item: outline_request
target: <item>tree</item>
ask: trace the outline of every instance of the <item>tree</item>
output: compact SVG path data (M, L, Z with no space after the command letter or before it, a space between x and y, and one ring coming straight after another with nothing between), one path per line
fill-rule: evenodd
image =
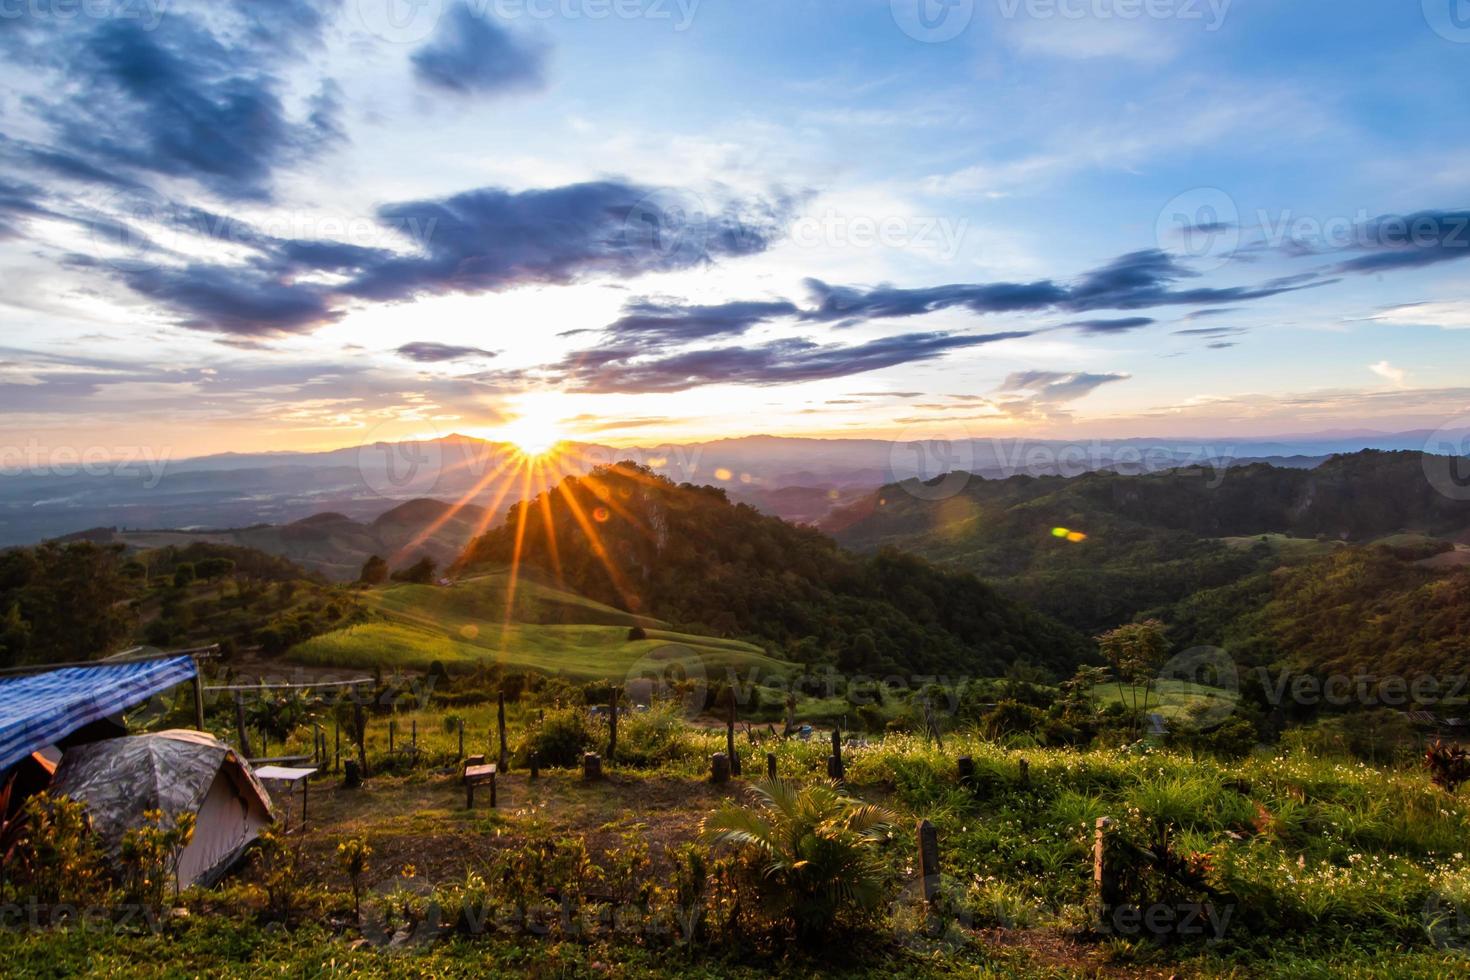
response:
M1164 625L1160 620L1151 619L1139 623L1127 624L1104 633L1097 637L1101 652L1114 669L1119 690L1120 701L1124 700L1123 685L1125 681L1129 684L1130 696L1128 700L1136 723L1147 709L1155 675L1163 663L1168 649ZM1143 699L1141 708L1138 699L1138 689L1143 688Z
M191 563L181 563L175 569L173 579L173 587L182 589L193 583L197 577L196 567Z
M396 581L417 584L428 584L434 581L437 568L437 563L431 558L426 556L407 568L398 570L392 574L392 579Z
M364 585L380 585L388 579L389 567L386 561L377 555L372 555L364 564L358 581Z

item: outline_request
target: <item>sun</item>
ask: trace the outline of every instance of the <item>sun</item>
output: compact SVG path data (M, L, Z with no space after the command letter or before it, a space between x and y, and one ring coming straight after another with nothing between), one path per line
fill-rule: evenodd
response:
M498 427L495 433L496 437L515 446L522 455L529 457L542 457L552 452L566 437L557 414L550 406L527 402L515 418Z

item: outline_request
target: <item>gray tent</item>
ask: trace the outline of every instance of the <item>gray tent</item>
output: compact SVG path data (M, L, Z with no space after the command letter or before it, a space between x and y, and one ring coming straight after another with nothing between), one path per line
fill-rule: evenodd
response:
M142 826L144 811L156 809L171 817L186 811L198 814L193 840L180 856L178 871L179 887L213 884L274 817L269 797L248 765L229 746L200 731L174 730L159 733L109 739L66 750L49 791L54 795L65 795L86 805L94 829L110 854L116 854L127 830Z

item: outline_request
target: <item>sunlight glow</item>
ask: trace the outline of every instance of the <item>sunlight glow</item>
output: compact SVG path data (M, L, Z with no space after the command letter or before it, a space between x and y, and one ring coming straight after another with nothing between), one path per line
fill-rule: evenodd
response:
M561 397L553 394L527 396L518 402L516 417L496 429L492 437L513 444L525 457L536 458L547 456L568 437L563 424L565 412Z

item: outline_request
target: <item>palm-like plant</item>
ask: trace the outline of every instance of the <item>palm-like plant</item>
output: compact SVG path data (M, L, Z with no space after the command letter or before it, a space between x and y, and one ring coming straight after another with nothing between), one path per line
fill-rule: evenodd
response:
M769 914L792 925L801 939L829 932L843 911L870 912L883 900L885 875L877 854L878 844L887 838L897 818L890 810L848 797L833 784L815 784L803 787L787 781L769 780L751 785L749 805L727 804L705 819L702 833L711 843L733 846L749 858L755 871L755 886Z

